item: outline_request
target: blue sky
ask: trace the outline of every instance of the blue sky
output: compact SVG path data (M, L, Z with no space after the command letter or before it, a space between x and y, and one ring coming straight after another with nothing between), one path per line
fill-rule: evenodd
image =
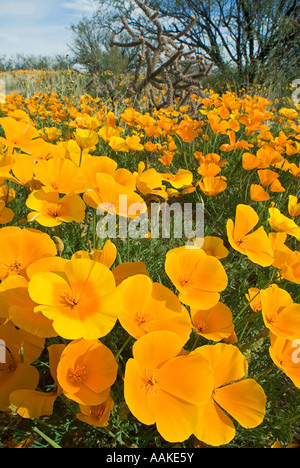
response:
M73 34L68 28L73 24L77 24L83 16L91 16L96 8L96 4L95 0L0 0L0 56L12 57L19 53L27 55L41 55L52 56L58 54L64 55L70 52L68 46L72 40Z

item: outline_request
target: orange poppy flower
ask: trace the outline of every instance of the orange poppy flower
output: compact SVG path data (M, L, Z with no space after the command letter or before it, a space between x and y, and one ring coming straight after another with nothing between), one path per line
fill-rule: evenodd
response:
M261 185L257 184L251 184L250 189L250 194L251 200L256 201L264 201L269 200L270 196Z
M150 168L145 171L145 163L141 161L138 166L138 172L136 175L136 186L138 190L143 196L152 195L157 195L163 197L164 199L168 198L165 186L163 184L163 178L162 174L158 173L154 168Z
M208 120L211 128L214 133L217 134L221 133L222 134L226 134L226 133L229 128L229 124L227 120L223 120L217 115L213 112L209 112L207 115Z
M58 192L45 192L42 188L41 190L33 191L26 200L26 206L32 210L28 215L28 221L30 222L37 221L41 226L51 227L58 226L64 222L67 223L73 222L80 223L84 220L86 206L81 197L76 194L67 194L61 198L60 197Z
M10 223L13 219L15 215L13 211L9 208L5 206L5 202L4 200L0 200L0 224L6 224Z
M298 202L298 197L297 197L293 195L289 195L288 210L289 213L291 217L295 217L300 215L300 202Z
M208 196L215 196L224 191L227 187L227 185L226 178L222 176L205 176L197 183L204 194Z
M191 308L191 315L193 327L197 334L204 337L208 340L216 341L217 342L225 338L229 338L232 334L234 330L233 319L231 310L224 303L218 302L215 306L210 309L204 310L195 309Z
M251 147L253 147L253 144L248 143L247 141L243 140L236 141L236 135L235 131L227 131L227 134L229 138L229 143L222 144L220 147L220 150L223 151L227 152L242 148L247 150Z
M5 138L1 137L0 140L3 144L9 148L16 148L25 149L27 145L31 143L32 140L39 137L39 133L37 129L32 125L28 123L19 121L11 117L4 117L0 119L0 123L5 133Z
M285 245L285 242L287 238L287 234L283 232L272 232L268 235L270 240L273 253L274 261L271 265L280 269L284 267L286 262L290 256L294 252L290 248Z
M134 191L116 182L114 178L110 175L104 173L98 174L96 176L97 187L96 185L93 189L87 189L83 196L85 203L95 209L125 217L134 218L145 212L147 208L145 203L141 197Z
M138 275L143 274L149 276L146 266L142 261L137 261L139 262L124 262L118 265L112 270L115 280L117 286L121 284L124 280L135 275Z
M86 179L86 189L92 189L97 188L97 174L103 173L108 174L114 178L116 182L132 190L136 189L135 177L130 171L124 168L117 168L117 163L112 159L108 157L104 156L94 156L83 162L81 167L83 172Z
M125 401L133 415L144 424L149 425L156 424L157 430L166 441L173 442L181 442L185 440L194 432L197 422L197 404L206 403L210 396L213 388L210 368L206 359L199 355L180 355L182 348L182 342L175 333L168 331L154 331L139 338L133 346L133 357L128 360L126 364L124 386Z
M66 346L62 354L57 367L57 380L65 395L70 399L82 405L99 405L105 402L110 393L110 389L117 377L117 363L113 354L108 347L97 340L90 340L81 339L73 341Z
M276 179L271 183L270 188L270 190L273 192L279 193L281 192L285 192L286 189L282 186L281 182L277 179Z
M266 187L272 184L279 176L280 175L276 172L268 169L261 169L257 171L258 177L259 175L260 182L263 187Z
M260 289L256 288L249 288L248 290L248 294L245 295L247 300L248 300L250 306L253 311L258 312L262 310L261 300L260 295Z
M53 344L48 347L50 374L53 379L54 391L48 392L43 392L35 390L26 390L22 389L13 391L9 396L10 404L22 418L37 418L43 416L48 416L53 414L53 409L56 399L62 394L62 390L57 380L57 367L62 353L65 347L65 344Z
M298 251L294 251L286 258L283 265L281 265L281 276L286 279L290 281L295 283L300 284L300 252Z
M216 257L217 259L226 258L229 253L228 249L224 246L224 243L222 239L215 236L205 236L204 239L200 238L194 240L194 244L195 246L203 249L207 255L210 255Z
M114 407L114 402L110 394L107 399L103 403L94 406L90 405L79 405L81 413L76 414L77 419L90 425L97 427L107 427L110 415Z
M40 160L34 167L34 172L37 179L39 181L45 186L44 189L48 191L52 191L64 194L73 192L78 193L84 193L86 181L81 169L75 163L68 159L56 157L48 160Z
M231 417L235 419L243 428L253 428L258 426L263 420L265 412L266 400L266 396L262 388L254 379L248 378L244 378L247 372L248 365L245 358L238 348L230 344L216 343L218 344L201 346L191 353L193 355L200 355L206 358L210 362L214 378L214 388L212 392L211 397L206 404L199 404L198 408L199 414L197 426L193 434L200 440L208 445L217 446L228 444L235 436L235 427Z
M202 162L198 168L197 171L201 176L206 177L214 177L218 175L221 171L221 169L219 165L212 162L206 161L204 162Z
M57 254L56 246L49 235L38 230L32 229L22 229L16 226L0 228L0 244L6 247L0 250L0 279L4 280L7 276L19 274L26 277L26 268L32 263L41 258L51 257Z
M178 335L182 341L183 345L187 342L192 330L190 317L186 309L184 308L175 294L167 288L159 283L153 283L148 276L143 274L133 276L123 281L119 287L122 297L122 306L118 318L123 328L132 336L137 339L149 332L157 330L167 330L172 331Z
M94 130L77 128L74 136L77 143L81 150L88 149L90 153L91 152L95 150L99 140L99 136L98 135Z
M10 402L8 397L14 390L21 389L35 389L39 382L39 373L37 369L31 365L40 355L44 346L44 340L30 336L25 331L16 329L15 327L8 325L0 325L0 338L5 344L5 362L0 361L0 411L9 411ZM21 361L21 355L23 356Z
M294 303L289 293L274 284L265 290L261 290L260 294L262 307L262 313L265 325L274 334L291 340L299 338L300 334L300 304Z
M268 219L269 225L270 223L271 228L278 232L284 232L294 237L298 240L300 240L300 228L295 222L295 221L289 218L282 214L278 208L272 207L269 210L270 217Z
M105 125L98 130L98 134L104 141L108 143L112 137L116 137L120 138L120 132L115 128L111 126L107 125Z
M78 259L83 258L88 259L92 259L92 260L103 264L109 268L112 266L117 256L117 250L115 245L108 238L102 250L94 249L90 252L84 251L77 251L72 255L71 259Z
M120 305L120 299L117 293L113 274L106 266L100 263L85 259L75 259L65 263L63 272L36 272L31 278L29 284L29 294L32 300L38 304L35 308L35 312L41 312L48 318L53 321L53 328L62 337L68 339L76 339L80 338L93 339L102 337L109 333L116 323Z
M33 156L26 154L15 154L15 162L12 171L13 175L9 175L5 178L19 185L22 185L31 188L37 182L34 179L34 165L35 161Z
M270 266L274 260L272 248L267 234L262 226L252 233L250 232L255 227L259 220L259 217L253 208L247 205L239 204L236 209L235 223L230 218L227 222L227 233L229 242L234 249L246 256L253 262L265 267Z
M192 184L193 180L193 175L191 171L183 169L178 169L177 173L175 174L161 174L161 176L165 181L169 182L171 186L177 189L188 187Z
M13 275L3 280L0 286L0 309L1 307L0 317L5 317L11 320L14 325L33 335L43 338L47 338L57 336L57 335L52 326L52 321L47 318L41 313L35 313L34 309L36 305L31 299L28 292L28 279L18 275Z
M209 309L216 305L220 298L220 292L224 290L227 286L228 280L226 273L221 263L217 258L207 255L202 249L196 248L187 248L184 246L169 251L166 256L165 267L165 271L172 282L179 292L179 298L181 302L194 308L201 309Z

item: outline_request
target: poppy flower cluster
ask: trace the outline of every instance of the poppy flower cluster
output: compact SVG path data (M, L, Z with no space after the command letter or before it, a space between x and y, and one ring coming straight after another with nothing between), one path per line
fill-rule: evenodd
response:
M98 427L112 426L120 401L128 406L131 419L152 428L170 444L196 440L213 447L230 444L240 427L250 430L261 425L268 411L268 395L249 365L246 352L257 338L248 329L254 321L259 330L257 339L263 339L271 360L289 381L300 389L300 363L298 348L300 337L300 305L294 299L294 289L300 282L299 224L300 208L297 187L299 176L299 108L272 110L272 102L262 97L229 93L219 94L211 91L205 99L192 95L202 104L196 117L189 114L189 104L180 108L154 109L153 114L123 103L118 112L101 99L84 94L78 101L51 93L35 93L30 99L18 94L10 94L1 105L0 131L0 259L0 347L0 411L27 419L54 415L57 401L72 403L78 422ZM146 212L151 202L162 203L175 200L182 202L205 202L205 223L203 238L182 239L180 246L171 238L151 254L151 236L141 238L140 245L147 247L131 257L138 241L97 238L97 218L99 212L111 214L127 222ZM46 387L40 377L46 367L48 371ZM269 122L281 125L277 134Z

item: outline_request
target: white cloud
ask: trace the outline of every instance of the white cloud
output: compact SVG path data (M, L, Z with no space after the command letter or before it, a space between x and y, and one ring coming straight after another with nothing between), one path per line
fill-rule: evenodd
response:
M80 12L81 13L91 13L95 12L97 8L96 3L94 0L73 0L71 1L64 2L60 5L64 8Z

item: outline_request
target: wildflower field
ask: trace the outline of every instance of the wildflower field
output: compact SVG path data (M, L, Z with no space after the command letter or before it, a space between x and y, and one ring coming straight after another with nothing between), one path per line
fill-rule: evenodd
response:
M117 83L115 99L104 99L78 93L80 86L71 75L58 90L59 75L30 77L22 72L14 74L18 90L1 96L0 113L0 438L3 447L60 448L171 448L265 448L298 446L300 438L300 251L300 105L289 98L268 99L260 89L217 92L208 88L206 98L193 95L187 105L148 112L145 97L138 111L124 95L126 79ZM175 236L173 228L168 235L154 236L150 228L144 232L138 217L156 207L160 224L163 220L159 209L163 206L204 208L203 236ZM100 223L114 219L115 236ZM139 235L128 235L128 229L141 228ZM169 225L173 227L176 218L170 214Z

